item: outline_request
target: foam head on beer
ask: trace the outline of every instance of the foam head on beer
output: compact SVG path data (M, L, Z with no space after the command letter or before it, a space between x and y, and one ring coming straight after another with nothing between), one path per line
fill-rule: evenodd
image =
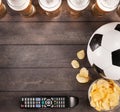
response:
M10 8L16 11L21 11L27 8L30 3L30 0L7 0L7 2Z
M62 0L38 0L39 2L39 4L43 10L48 11L54 11L58 9L61 5L62 4Z
M102 10L107 12L112 11L116 9L120 1L120 0L97 0L97 3L100 9L102 9Z
M86 7L87 9L88 4L89 6L90 0L67 0L67 2L70 8L76 11L80 11L85 9Z

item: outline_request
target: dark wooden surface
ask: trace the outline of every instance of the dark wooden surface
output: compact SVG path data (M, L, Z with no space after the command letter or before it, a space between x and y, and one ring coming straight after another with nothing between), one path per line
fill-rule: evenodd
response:
M67 8L66 0L63 0L62 9L62 13L58 17L54 18L47 17L44 13L38 13L41 12L38 6L37 0L33 0L33 1L37 8L37 13L34 17L30 18L26 18L22 17L17 13L8 8L7 6L8 12L6 16L0 20L0 112L39 112L97 112L89 106L87 95L88 89L90 85L93 81L99 77L93 70L89 64L86 56L85 60L80 61L82 67L87 67L90 71L90 75L92 78L90 82L86 84L80 84L75 80L76 75L79 71L72 68L70 64L71 60L76 59L76 52L82 49L86 50L88 41L93 32L98 28L103 25L110 22L120 21L120 19L115 12L110 13L101 18L95 17L91 14L90 8L91 4L88 8L88 9L82 12L81 17L75 18L71 17L66 10ZM27 96L49 95L68 95L75 96L79 97L80 101L79 105L73 109L53 110L20 110L18 100L22 96ZM119 109L112 112L119 112ZM95 0L92 0L92 4ZM5 0L4 1L5 5L6 4Z

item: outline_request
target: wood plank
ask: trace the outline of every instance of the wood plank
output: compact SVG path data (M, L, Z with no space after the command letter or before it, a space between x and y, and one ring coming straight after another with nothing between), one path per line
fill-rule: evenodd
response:
M47 22L43 23L35 22L30 23L28 22L1 22L0 25L0 44L67 44L87 44L89 39L95 30L101 26L109 22Z
M63 0L62 6L61 9L61 14L57 17L53 18L46 16L39 6L38 3L38 1L36 0L32 0L34 5L36 6L37 10L37 12L35 16L30 18L25 18L21 16L16 12L10 9L6 3L6 0L3 0L7 7L8 12L6 16L0 20L1 21L31 21L29 22L36 21L120 21L120 17L116 14L116 11L114 11L105 15L106 16L101 17L97 17L93 16L93 14L91 12L91 6L95 1L96 0L91 0L91 3L87 9L81 12L81 16L76 18L75 17L71 17L68 12L68 6L66 0Z
M98 112L96 111L91 107L90 107L87 95L87 91L69 91L59 92L61 91L57 92L46 92L42 91L44 92L7 92L9 93L5 92L0 92L1 99L0 102L0 108L1 112L8 112L9 109L9 112L26 112L26 110L23 110L19 108L19 98L23 96L32 96L47 95L47 96L51 95L55 96L53 95L59 95L63 96L61 95L75 96L79 98L79 103L75 108L69 109L56 109L52 110L54 109L41 110L37 109L39 110L29 110L29 112L35 112L33 111L38 112L81 112L79 111L84 112ZM120 108L117 109L113 111L110 112L119 112L120 110Z
M76 53L80 50L83 49L86 51L86 45L21 45L23 46L19 45L1 45L0 48L0 68L34 68L44 68L48 67L53 68L53 67L58 68L58 67L63 68L71 68L71 62L73 59L77 59ZM87 55L85 59L81 61L79 59L81 66L83 66L90 67L89 62L88 64Z
M76 75L79 71L80 70L75 70L71 68L47 68L43 69L0 69L0 91L31 91L66 91L70 90L73 91L77 91L88 90L89 87L92 82L96 79L100 77L101 76L98 76L96 72L93 71L93 68L89 69L91 78L91 81L89 83L83 84L78 83L76 79Z
M60 92L7 92L9 93L5 92L0 92L1 99L0 102L0 108L1 112L8 112L9 109L9 112L26 112L26 110L23 110L19 108L19 98L23 96L33 96L48 95L46 96L51 95L62 95L60 96L65 95L74 96L78 97L80 101L78 105L76 105L78 106L72 109L56 109L52 110L54 109L42 110L29 110L29 112L33 112L33 111L37 112L41 111L39 112L45 112L43 111L48 112L80 112L78 111L87 112L95 112L89 105L89 103L87 97L87 91L75 92L77 91L66 91L62 92L58 91Z

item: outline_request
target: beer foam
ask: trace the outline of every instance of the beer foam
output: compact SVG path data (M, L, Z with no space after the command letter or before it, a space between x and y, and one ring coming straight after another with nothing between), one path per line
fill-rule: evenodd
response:
M16 11L20 11L26 9L30 3L30 0L7 0L7 2L10 8Z
M105 11L112 11L116 9L120 1L120 0L97 0L97 3L100 8Z
M85 9L86 7L87 9L88 4L89 6L90 0L67 0L67 2L70 8L74 9L72 10L80 11Z
M39 4L41 7L43 9L47 11L54 11L58 9L62 3L62 0L38 0Z

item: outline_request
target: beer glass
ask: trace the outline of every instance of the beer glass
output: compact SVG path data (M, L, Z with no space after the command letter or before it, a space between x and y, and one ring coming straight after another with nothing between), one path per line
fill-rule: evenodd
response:
M97 16L101 16L105 14L106 13L113 11L117 8L118 5L120 0L96 0L96 3L92 6L92 10L93 14Z
M62 0L38 0L40 6L44 11L47 15L53 17L59 15L60 11L60 7L62 3Z
M117 8L117 13L119 17L120 15L120 4Z
M34 15L36 11L35 7L34 6L31 1L32 0L7 0L7 2L10 8L14 10L15 11L21 12L20 13L20 14L26 17L29 17Z
M68 10L70 14L75 16L79 16L81 11L87 8L90 2L90 0L67 0L67 1L69 8Z
M0 17L1 19L4 15L5 17L6 11L7 13L6 7L2 2L2 0L0 0Z

